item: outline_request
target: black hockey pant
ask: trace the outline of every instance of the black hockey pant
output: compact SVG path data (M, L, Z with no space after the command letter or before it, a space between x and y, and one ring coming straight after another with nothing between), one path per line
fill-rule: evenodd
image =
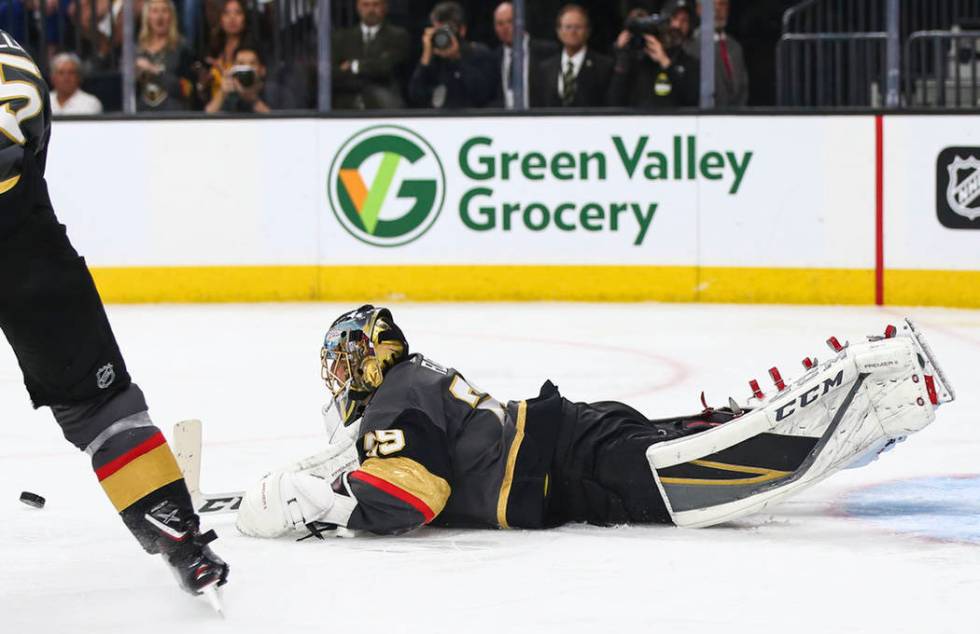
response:
M16 354L29 395L35 407L51 406L68 440L83 450L106 428L117 420L146 410L146 404L137 387L133 386L110 327L100 298L84 261L69 243L64 226L58 223L50 203L45 183L31 157L27 154L19 183L0 198L0 327Z
M576 403L563 399L563 421L555 453L553 489L549 502L549 517L553 524L582 521L602 525L633 523L670 523L670 517L652 474L646 455L648 446L707 429L719 421L700 422L699 415L651 421L630 406L618 402Z

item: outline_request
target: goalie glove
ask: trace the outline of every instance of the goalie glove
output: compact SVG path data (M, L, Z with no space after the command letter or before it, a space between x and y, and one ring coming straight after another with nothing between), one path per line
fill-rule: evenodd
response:
M294 531L304 531L316 523L345 527L357 503L356 499L349 493L343 474L336 480L333 486L323 478L306 472L278 471L265 476L246 492L237 516L236 525L239 531L248 536L270 538L282 536Z
M328 482L332 482L345 472L355 470L359 465L358 455L355 444L351 438L343 436L334 443L327 446L323 451L290 464L283 468L282 471L303 472L323 478Z

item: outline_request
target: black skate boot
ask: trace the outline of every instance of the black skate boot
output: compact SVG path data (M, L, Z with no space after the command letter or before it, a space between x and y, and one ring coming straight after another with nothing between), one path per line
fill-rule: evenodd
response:
M229 566L212 551L208 544L218 538L212 529L202 534L199 531L199 520L196 514L181 509L171 501L165 500L152 508L143 518L157 535L156 543L159 551L171 567L181 587L192 595L199 595L226 583L229 570ZM214 602L209 595L209 601Z

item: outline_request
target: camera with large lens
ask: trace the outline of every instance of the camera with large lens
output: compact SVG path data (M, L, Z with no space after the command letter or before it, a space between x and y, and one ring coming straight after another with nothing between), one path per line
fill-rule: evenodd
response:
M643 35L650 35L656 37L665 48L671 47L674 36L673 30L670 25L671 19L670 15L653 14L646 16L640 16L629 18L623 26L633 35L631 45L636 48L644 48Z
M451 26L445 25L437 28L432 34L431 41L433 49L442 51L452 47L454 39L459 38L454 30Z
M251 88L257 82L257 73L251 66L245 65L237 65L232 67L231 72L233 79L237 81L242 88Z

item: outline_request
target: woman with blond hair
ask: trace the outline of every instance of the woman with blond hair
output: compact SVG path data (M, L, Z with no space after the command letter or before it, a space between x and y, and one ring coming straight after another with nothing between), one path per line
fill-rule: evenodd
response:
M137 92L137 109L143 111L186 110L191 108L195 78L193 68L194 62L193 55L178 32L176 11L172 0L148 0L143 4L136 60Z

